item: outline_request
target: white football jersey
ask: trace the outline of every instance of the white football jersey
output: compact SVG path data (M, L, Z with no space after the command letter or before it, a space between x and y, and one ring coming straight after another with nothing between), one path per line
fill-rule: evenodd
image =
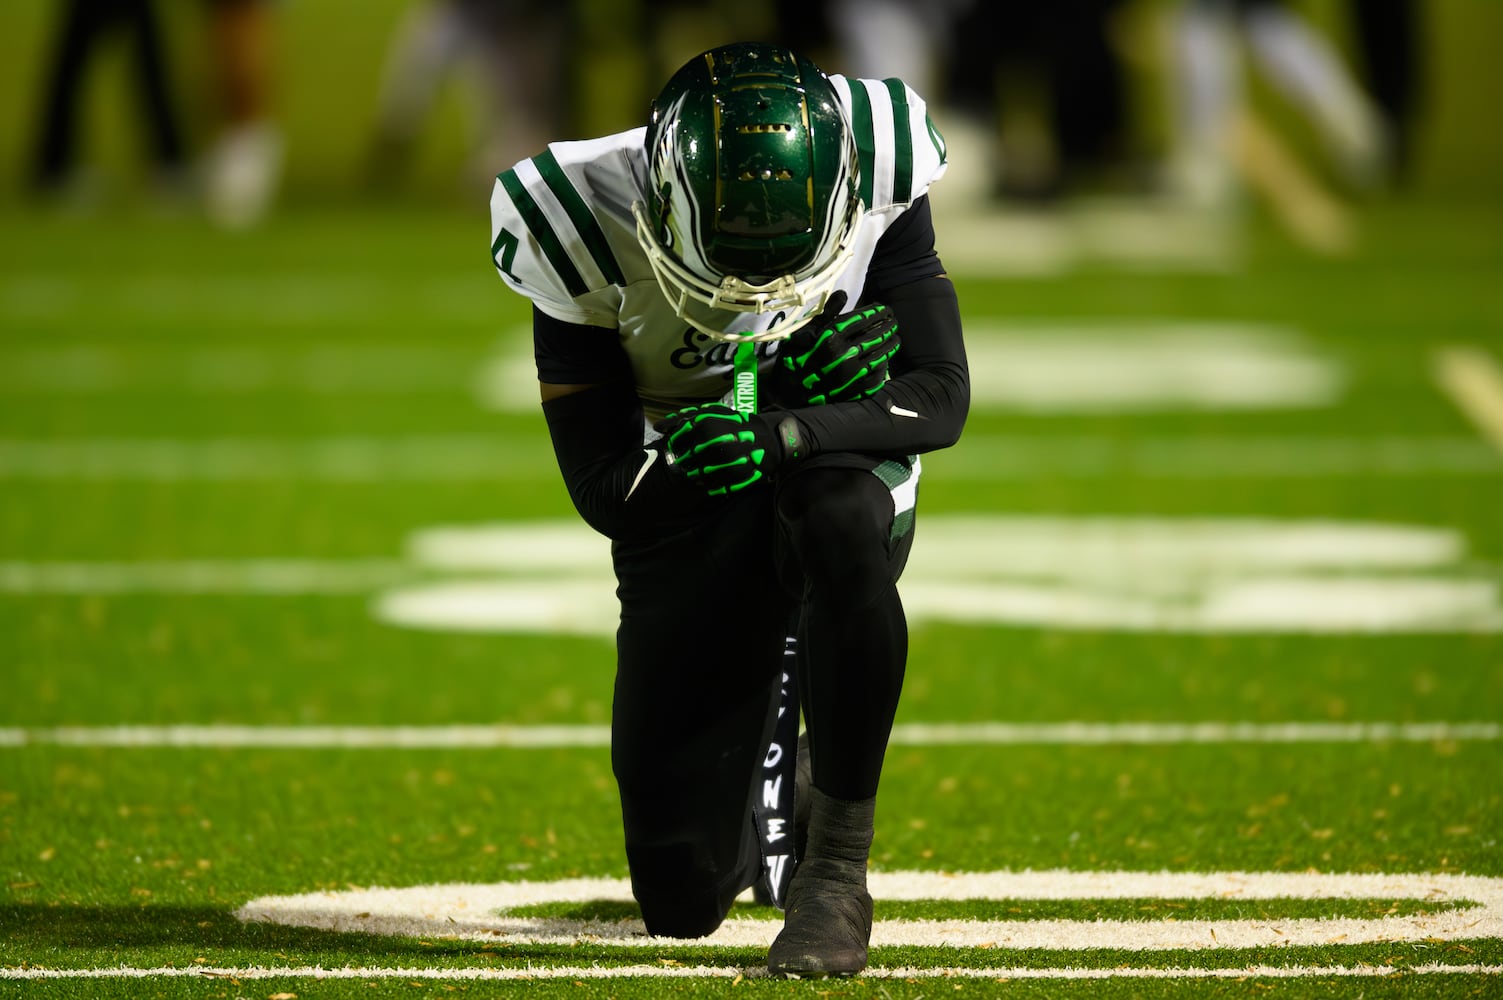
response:
M550 144L546 151L498 175L491 201L493 262L505 281L545 313L561 321L616 330L628 356L648 422L682 406L725 398L731 385L734 345L699 332L680 319L659 287L637 238L632 206L644 189L648 173L644 127L602 138ZM946 170L945 146L920 97L899 80L850 79L831 76L854 133L860 165L859 193L865 209L856 234L853 259L836 286L853 306L861 295L868 267L881 236ZM738 333L765 329L776 317L703 308L694 315L712 327ZM756 345L764 367L777 352L777 341Z

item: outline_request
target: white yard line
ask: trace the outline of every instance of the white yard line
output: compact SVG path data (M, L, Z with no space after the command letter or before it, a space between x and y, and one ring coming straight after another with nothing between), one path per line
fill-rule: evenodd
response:
M984 481L1030 480L1043 476L1078 479L1116 477L1167 479L1245 478L1310 479L1341 477L1487 476L1503 474L1503 459L1484 442L1456 435L1391 437L1230 435L1205 438L1190 436L1148 436L1119 440L1069 435L1008 435L980 432L966 435L958 447L926 457L935 475L947 480Z
M608 725L296 726L208 725L124 726L0 727L0 747L52 746L135 748L174 747L296 749L412 749L581 748L609 746ZM1383 722L1203 722L913 723L894 726L891 744L914 746L967 745L1132 745L1493 742L1503 739L1503 722Z
M493 434L355 435L297 438L259 437L220 437L199 439L80 437L60 440L0 438L0 479L48 481L123 482L225 482L311 480L326 482L479 481L537 478L545 473L557 477L556 467L545 438L525 440Z
M526 440L486 434L347 436L312 438L140 438L0 439L0 480L54 482L280 482L290 479L324 482L476 482L557 477L556 468L545 438ZM951 481L1007 481L1042 477L1097 478L1127 475L1163 479L1462 476L1503 475L1503 460L1487 443L1459 434L1387 438L1331 437L1226 436L1210 440L1166 436L1117 441L1066 435L1002 435L980 433L966 436L962 447L933 456L937 474Z
M281 559L249 559L245 560L187 560L127 562L0 562L0 593L31 594L93 594L148 593L296 595L317 594L364 594L415 579L414 567L402 561L378 559L323 560Z
M1452 346L1436 352L1434 369L1436 379L1444 391L1499 452L1503 454L1503 370L1488 352L1469 346Z
M1226 722L1177 723L1167 722L1092 723L1086 722L1036 723L983 723L904 724L894 728L893 742L905 745L1132 744L1306 743L1358 743L1468 741L1495 741L1503 737L1503 724L1488 722L1466 723L1435 722L1427 723L1358 722L1354 723L1295 722L1268 723Z
M180 978L259 980L271 979L465 981L588 980L638 978L766 978L766 967L647 965L614 966L558 966L437 968L365 967L161 967L151 968L117 967L89 969L0 968L0 980L80 980ZM1061 979L1095 980L1116 979L1296 979L1312 977L1368 978L1398 975L1503 975L1503 965L1430 963L1416 966L1377 965L1193 967L1036 968L1022 967L868 968L857 979L939 979L1038 980Z

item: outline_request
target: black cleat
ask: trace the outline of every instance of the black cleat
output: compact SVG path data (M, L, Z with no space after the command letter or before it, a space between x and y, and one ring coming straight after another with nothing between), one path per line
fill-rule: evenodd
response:
M770 947L768 965L771 975L789 978L845 977L855 975L866 967L873 919L873 901L866 887L867 862L873 837L874 800L836 800L811 787L809 801L807 858L801 859L788 890L784 927Z
M872 898L863 886L846 881L820 878L815 870L822 867L818 862L808 862L799 872L790 890L784 926L769 949L768 966L771 976L787 978L849 977L861 972L867 965L873 910Z

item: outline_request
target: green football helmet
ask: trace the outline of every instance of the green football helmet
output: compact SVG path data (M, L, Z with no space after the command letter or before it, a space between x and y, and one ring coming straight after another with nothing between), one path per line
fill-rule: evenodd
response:
M678 70L654 101L646 131L649 188L633 206L638 237L659 284L681 319L718 339L763 341L785 338L818 314L852 255L854 237L863 209L857 193L858 163L854 141L833 84L811 61L771 44L738 43L705 51ZM766 331L746 334L727 333L704 308L751 313L782 313Z

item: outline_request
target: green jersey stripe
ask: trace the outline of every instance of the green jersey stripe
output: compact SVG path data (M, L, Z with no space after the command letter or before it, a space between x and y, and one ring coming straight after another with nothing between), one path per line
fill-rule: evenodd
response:
M911 200L913 169L912 124L906 89L900 80L891 78L884 81L891 100L893 113L895 162L891 201L896 204L905 204Z
M871 103L865 87L860 80L852 79L848 84L851 97L852 127L857 148L860 174L858 195L869 210L873 204L875 163L875 137Z
M890 490L896 489L900 485L907 481L913 474L912 459L906 461L891 459L882 462L873 468L872 473Z
M516 173L515 168L498 175L498 179L520 213L529 230L536 239L548 260L564 283L570 294L576 297L584 295L588 290L587 286L549 222Z
M925 119L926 128L931 142L939 156L939 162L944 165L947 161L947 149L943 136L931 118L927 113Z
M597 220L558 163L552 151L548 149L533 160L548 187L565 210L592 256L597 267L610 283L623 287L626 283L617 261Z
M877 465L871 472L893 493L894 509L894 518L890 531L890 540L895 541L907 534L913 528L916 503L916 482L907 490L902 488L917 476L917 456L909 456L906 460L887 460Z

